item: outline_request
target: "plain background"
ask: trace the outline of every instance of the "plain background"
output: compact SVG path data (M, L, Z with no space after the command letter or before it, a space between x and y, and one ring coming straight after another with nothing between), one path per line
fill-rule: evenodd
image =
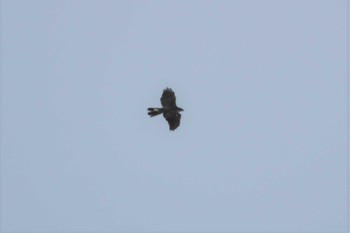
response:
M102 231L132 232L331 232L348 230L347 111L347 14L349 10L346 0L299 0L166 1L30 0L2 0L1 5L1 231L43 232ZM175 91L178 105L184 109L180 127L172 133L163 117L149 118L146 108L160 106L159 97L167 86Z

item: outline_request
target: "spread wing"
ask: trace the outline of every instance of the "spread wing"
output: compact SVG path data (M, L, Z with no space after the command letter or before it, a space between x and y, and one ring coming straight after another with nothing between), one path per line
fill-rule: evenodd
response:
M167 121L168 121L170 131L171 130L175 130L180 124L181 114L176 112L172 112L170 113L165 113L164 116Z
M164 89L161 99L161 103L163 107L168 109L175 108L176 106L176 100L175 93L169 88L165 88L167 89Z

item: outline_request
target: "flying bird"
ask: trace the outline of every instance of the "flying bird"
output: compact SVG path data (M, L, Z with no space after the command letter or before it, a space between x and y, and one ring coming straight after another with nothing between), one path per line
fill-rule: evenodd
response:
M183 109L176 106L176 100L175 93L169 88L167 88L163 90L163 92L162 96L160 100L163 107L164 108L148 108L148 115L152 117L162 114L167 121L169 125L169 129L171 130L175 130L180 124L181 114L178 112L184 111Z

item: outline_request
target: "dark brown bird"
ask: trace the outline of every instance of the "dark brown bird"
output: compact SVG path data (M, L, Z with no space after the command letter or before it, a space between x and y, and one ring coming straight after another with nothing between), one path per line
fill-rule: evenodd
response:
M164 108L148 108L148 115L152 117L156 116L160 114L163 114L164 118L168 121L170 131L171 130L175 130L180 124L181 114L178 112L184 111L183 109L176 106L176 100L175 93L169 88L167 88L163 90L163 92L162 96L160 100L163 107Z

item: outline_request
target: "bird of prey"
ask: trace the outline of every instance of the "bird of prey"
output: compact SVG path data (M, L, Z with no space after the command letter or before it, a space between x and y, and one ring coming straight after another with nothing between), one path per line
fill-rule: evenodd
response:
M169 88L167 88L163 90L163 92L162 96L160 100L163 107L164 108L148 108L148 115L152 117L156 116L160 114L163 114L164 118L168 121L170 131L171 130L175 130L180 124L181 114L178 112L184 111L183 109L176 106L176 100L175 93Z

